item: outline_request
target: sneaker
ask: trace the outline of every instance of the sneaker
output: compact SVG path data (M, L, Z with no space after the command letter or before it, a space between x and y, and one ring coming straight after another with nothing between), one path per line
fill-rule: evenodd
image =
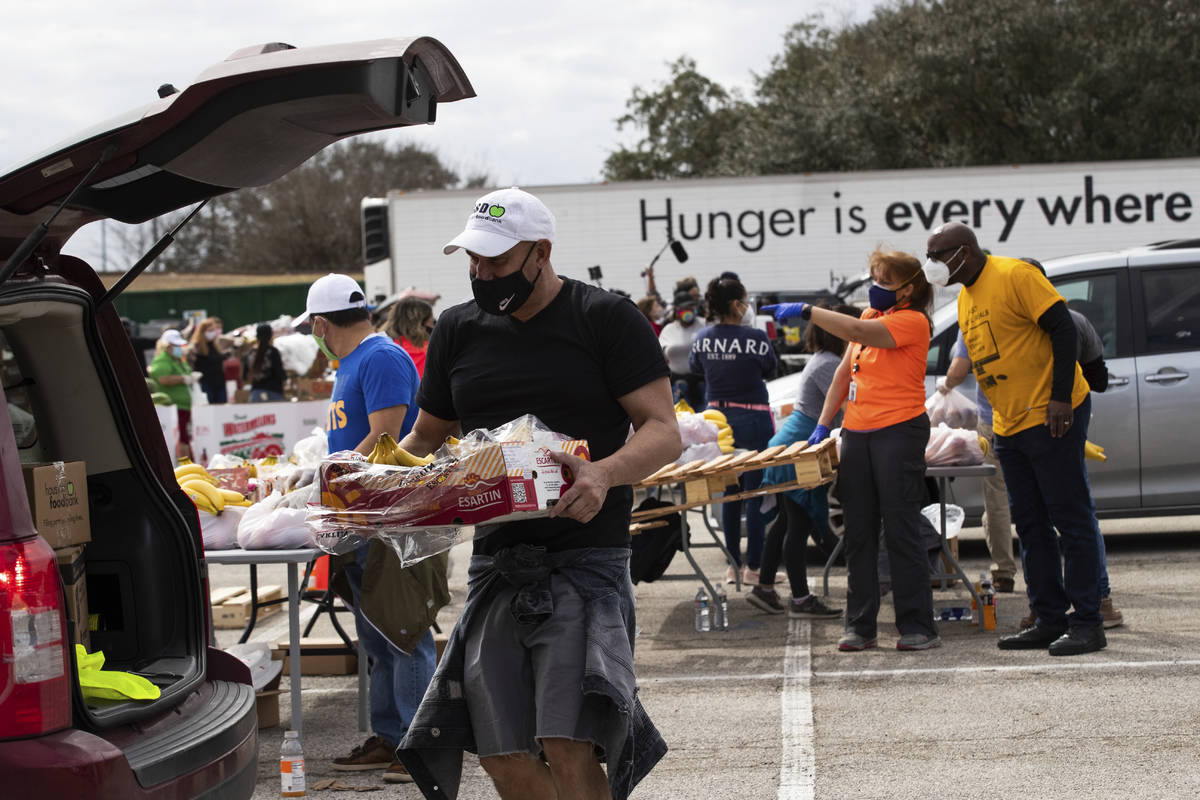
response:
M864 637L852 631L847 631L839 641L837 647L838 650L844 652L858 652L877 647L877 639L873 637L870 638Z
M792 601L789 605L788 616L793 619L811 619L834 618L842 616L842 609L829 608L815 594L811 594L801 602Z
M1122 612L1114 607L1110 596L1101 600L1100 610L1102 618L1102 624L1104 629L1114 628L1123 625L1123 616Z
M737 570L734 566L729 566L726 571L725 582L727 584L737 584Z
M781 614L785 612L785 608L781 603L776 591L764 589L760 586L755 586L747 595L746 599L750 604L763 611L770 614Z
M757 569L751 569L747 567L743 567L742 574L742 583L749 586L754 586L759 583L760 575L760 571Z
M1049 645L1048 651L1051 656L1066 656L1079 655L1098 651L1106 647L1106 639L1102 626L1070 626L1066 633Z
M397 759L392 762L383 775L384 782L389 783L408 783L413 782L413 778L401 762Z
M942 642L939 635L919 634L903 634L897 642L896 649L903 651L919 651L937 648L941 647Z
M1014 578L1006 576L993 576L993 582L994 588L997 593L1013 593L1015 589L1015 582Z
M332 763L332 769L342 771L357 771L389 768L395 761L395 745L379 736L371 736L361 745L354 747L348 756L335 758Z

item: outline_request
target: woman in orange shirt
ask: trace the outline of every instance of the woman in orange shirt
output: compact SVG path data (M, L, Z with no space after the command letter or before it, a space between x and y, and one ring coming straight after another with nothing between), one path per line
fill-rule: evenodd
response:
M848 584L844 635L837 644L840 651L858 651L877 647L879 529L882 524L892 575L892 588L900 650L926 650L942 644L933 618L929 564L920 533L920 510L924 494L924 453L931 429L925 408L924 380L931 328L927 310L934 294L915 257L904 253L876 251L870 255L870 308L858 319L799 303L774 308L777 318L799 315L850 343L836 372L810 444L828 437L828 426L845 402L838 485L845 516L845 542Z

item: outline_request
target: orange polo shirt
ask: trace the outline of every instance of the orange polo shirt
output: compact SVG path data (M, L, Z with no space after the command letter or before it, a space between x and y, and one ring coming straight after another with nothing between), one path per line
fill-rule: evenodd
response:
M882 313L869 308L863 312L862 319L879 318L897 343L895 348L878 348L851 342L851 384L845 413L844 428L853 431L867 431L879 429L910 420L925 413L925 399L924 382L930 337L929 321L924 314L906 307Z

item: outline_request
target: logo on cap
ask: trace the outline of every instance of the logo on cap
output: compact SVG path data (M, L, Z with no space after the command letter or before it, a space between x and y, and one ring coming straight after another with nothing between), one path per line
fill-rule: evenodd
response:
M503 206L482 202L477 204L475 210L477 214L490 216L491 218L498 219L504 215L506 210Z

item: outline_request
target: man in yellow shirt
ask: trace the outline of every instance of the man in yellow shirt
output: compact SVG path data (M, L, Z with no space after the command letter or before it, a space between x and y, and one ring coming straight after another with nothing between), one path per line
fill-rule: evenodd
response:
M977 382L992 405L996 450L1008 489L1012 515L1022 547L1026 580L1036 620L1032 626L998 641L1000 649L1042 649L1057 657L1093 652L1107 646L1101 619L1099 533L1084 460L1084 447L1090 415L1089 389L1076 360L1076 330L1063 299L1035 267L1020 260L983 254L972 230L959 222L939 226L929 238L925 270L930 281L942 285L962 283L958 301L959 320Z

